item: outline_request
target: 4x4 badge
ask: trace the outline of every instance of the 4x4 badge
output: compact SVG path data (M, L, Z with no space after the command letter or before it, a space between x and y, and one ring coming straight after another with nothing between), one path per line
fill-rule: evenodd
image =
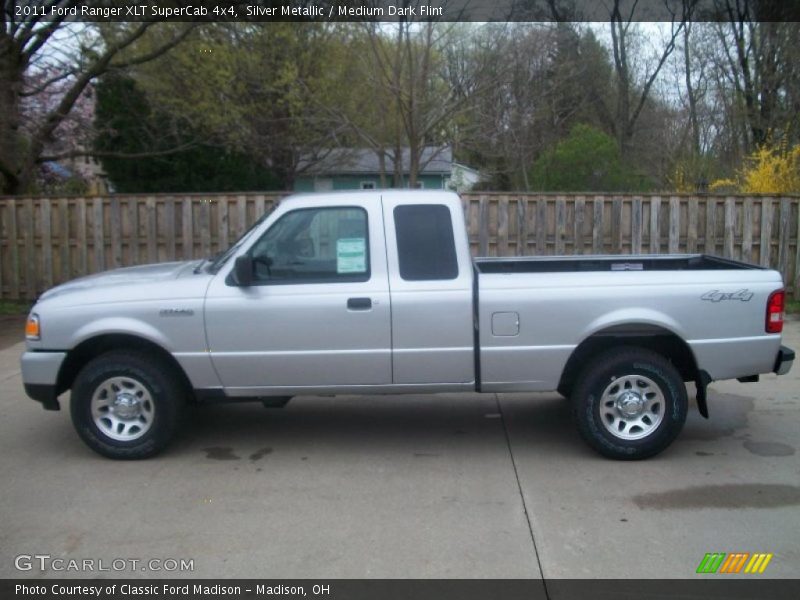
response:
M725 300L736 300L744 302L748 302L753 298L754 294L747 289L743 289L735 292L722 292L718 290L714 290L707 292L701 296L701 300L708 301L716 303Z

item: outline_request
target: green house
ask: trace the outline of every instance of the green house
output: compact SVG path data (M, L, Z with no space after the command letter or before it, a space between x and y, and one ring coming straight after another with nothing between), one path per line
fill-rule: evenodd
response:
M394 182L394 162L390 152L385 155L382 180L379 155L375 150L358 148L342 148L326 151L316 158L307 157L300 161L293 189L300 192L364 189L395 188L409 188L408 168L409 160L408 148L404 149L402 161L403 171L402 181ZM451 147L425 147L422 152L420 161L421 167L415 187L422 189L452 189L458 191L466 191L469 184L459 185L465 181L478 181L478 172L453 162Z

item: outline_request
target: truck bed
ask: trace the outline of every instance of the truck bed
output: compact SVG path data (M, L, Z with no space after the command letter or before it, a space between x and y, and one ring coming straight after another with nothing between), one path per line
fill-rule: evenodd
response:
M504 274L572 272L641 271L692 271L764 269L761 267L734 260L702 254L691 255L623 255L546 257L494 258L478 258L474 261L479 274Z
M703 255L631 255L623 256L595 256L476 259L481 386L484 391L548 391L556 388L567 361L579 344L593 336L620 335L631 337L674 336L687 344L698 364L715 380L743 376L748 369L753 373L769 372L780 345L779 336L764 334L765 308L769 294L783 284L775 272L738 261Z

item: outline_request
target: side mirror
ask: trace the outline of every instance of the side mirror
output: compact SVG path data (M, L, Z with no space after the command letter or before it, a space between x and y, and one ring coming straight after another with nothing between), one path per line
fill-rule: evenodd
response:
M252 257L248 255L238 256L235 261L234 268L234 273L237 285L246 287L252 285L254 270L254 265Z

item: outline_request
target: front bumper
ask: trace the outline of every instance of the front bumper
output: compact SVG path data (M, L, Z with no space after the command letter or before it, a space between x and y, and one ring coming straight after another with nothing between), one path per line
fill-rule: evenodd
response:
M37 384L24 384L24 388L27 395L32 399L40 402L45 410L60 410L60 405L57 398L57 389L55 385Z
M777 375L783 375L789 372L792 366L795 356L795 351L785 346L781 346L777 356L775 366L773 370Z
M66 356L66 352L28 351L21 356L21 370L24 387L27 395L31 398L41 403L46 410L59 410L60 408L57 398L57 383L59 371Z

